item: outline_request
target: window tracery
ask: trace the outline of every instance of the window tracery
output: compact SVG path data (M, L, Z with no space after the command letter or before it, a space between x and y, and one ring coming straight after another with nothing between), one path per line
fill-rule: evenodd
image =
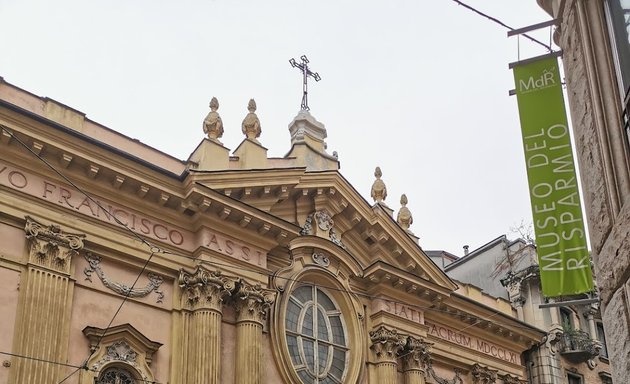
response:
M287 307L285 324L287 345L293 366L301 380L305 384L330 384L343 382L346 371L348 350L347 337L342 315L340 309L322 289L307 285L302 285L292 292Z

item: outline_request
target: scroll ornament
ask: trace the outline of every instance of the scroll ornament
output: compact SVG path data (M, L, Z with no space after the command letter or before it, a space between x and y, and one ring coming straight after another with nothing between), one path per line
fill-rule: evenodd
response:
M474 384L492 384L496 383L497 377L497 370L492 370L486 367L484 367L478 364L474 364L472 368L472 375Z
M222 275L221 271L208 271L202 268L198 267L195 271L189 272L184 269L180 270L179 285L185 293L184 298L186 305L192 308L196 308L209 305L212 308L219 309L227 297L231 296L236 288L236 279Z
M240 279L238 288L233 300L237 315L238 321L247 320L263 323L267 318L267 312L275 300L275 293L273 290L262 288L261 284L250 284Z
M306 219L304 226L300 232L300 235L313 235L327 238L335 244L345 249L347 248L338 237L334 228L334 221L328 212L324 209L315 212L309 215Z
M405 346L406 341L404 336L399 334L395 329L391 330L384 327L385 326L379 326L376 330L370 331L369 336L372 343L369 349L373 350L377 358L381 361L395 361L400 351L402 351Z
M86 276L85 280L92 282L92 273L96 273L104 286L113 291L121 295L133 298L144 297L154 291L158 295L156 302L158 303L162 303L164 298L164 293L159 288L163 282L163 278L160 276L149 272L147 276L150 282L143 288L132 288L126 285L113 281L105 275L101 267L101 257L92 254L89 252L85 254L85 258L90 265L84 269L84 273Z
M86 235L80 234L67 233L61 230L60 226L53 224L46 226L27 216L25 228L26 236L29 246L29 256L31 262L63 272L69 273L70 263L72 257L78 255L78 251L83 248L83 239Z
M91 366L94 371L98 371L105 365L112 362L122 362L130 365L135 368L142 376L142 380L148 382L149 378L143 371L137 361L138 353L131 348L128 343L123 340L119 340L108 346L105 355Z

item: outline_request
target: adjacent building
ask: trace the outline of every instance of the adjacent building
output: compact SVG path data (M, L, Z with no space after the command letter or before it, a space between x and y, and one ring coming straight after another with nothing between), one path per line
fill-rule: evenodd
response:
M221 141L224 128L219 112L219 102L213 98L202 128L207 136L192 144L190 158L182 161L89 120L84 114L51 99L40 97L0 80L0 312L0 383L128 384L133 383L203 384L210 383L370 383L481 383L516 384L528 380L523 355L540 343L546 332L523 322L507 300L488 297L474 287L456 284L427 256L410 230L412 218L403 195L397 214L385 204L387 191L378 168L371 193L374 203L368 203L339 172L339 158L325 152L326 128L307 111L301 110L289 126L290 144L286 157L268 158L254 100L249 101L242 125L243 141L231 152Z
M597 304L576 305L542 308L538 307L547 302L542 293L536 246L522 239L511 240L502 235L447 265L444 269L448 276L459 282L467 282L494 296L508 300L516 310L518 319L545 331L547 334L543 342L532 347L524 356L527 363L528 382L534 384L582 384L611 383L611 371L601 315ZM435 250L426 252L435 255Z
M605 326L614 381L618 383L630 383L630 149L629 145L630 65L630 51L629 26L630 4L625 0L538 0L538 4L557 21L555 36L556 43L563 51L563 63L570 109L578 158L595 270L598 277L603 322Z

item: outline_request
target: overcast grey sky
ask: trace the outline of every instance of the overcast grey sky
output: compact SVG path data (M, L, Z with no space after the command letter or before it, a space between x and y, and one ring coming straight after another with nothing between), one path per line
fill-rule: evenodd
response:
M47 96L86 113L90 119L184 160L203 137L202 124L212 95L218 97L225 130L222 142L233 150L243 138L240 127L249 98L255 98L262 127L261 143L269 149L269 156L283 156L291 147L287 126L301 107L301 74L287 60L306 54L323 81L311 85L309 95L310 112L328 128L328 152L338 151L342 173L368 201L375 167L380 164L389 193L386 203L397 211L401 193L406 193L415 220L411 228L418 236L423 249L444 249L461 256L464 243L475 248L504 233L523 220L530 223L531 217L516 101L507 94L514 84L507 63L517 60L519 44L521 58L542 54L544 50L529 42L506 37L506 30L449 0L377 1L248 1L244 0L184 1L63 1L0 0L0 74L9 82L41 96ZM517 28L550 19L533 0L471 0L467 3ZM535 35L549 42L548 30Z

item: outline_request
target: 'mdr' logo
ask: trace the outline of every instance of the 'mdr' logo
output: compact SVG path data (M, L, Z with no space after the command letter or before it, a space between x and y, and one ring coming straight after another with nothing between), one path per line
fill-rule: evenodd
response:
M556 85L556 82L554 70L555 68L545 69L540 77L536 78L531 75L526 81L522 79L519 80L519 93L525 93L546 88L552 86Z

